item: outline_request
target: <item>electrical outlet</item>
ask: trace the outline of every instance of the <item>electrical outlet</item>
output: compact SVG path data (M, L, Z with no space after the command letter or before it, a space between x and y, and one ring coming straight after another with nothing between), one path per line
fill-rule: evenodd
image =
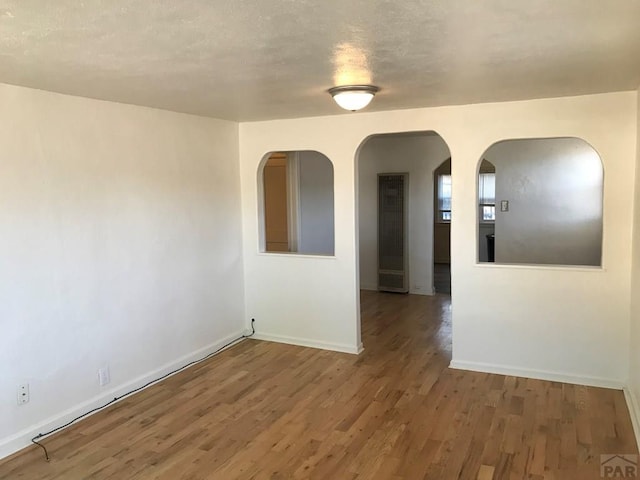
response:
M110 375L108 366L99 369L98 372L98 378L100 386L104 386L108 384L110 381Z
M19 385L17 391L17 401L18 405L23 405L29 402L30 398L29 389L29 384L22 384L24 385Z

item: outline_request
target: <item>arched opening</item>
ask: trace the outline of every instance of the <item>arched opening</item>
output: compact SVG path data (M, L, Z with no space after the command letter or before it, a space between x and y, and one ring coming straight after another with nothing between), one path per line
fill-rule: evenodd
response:
M294 253L308 255L334 255L335 246L334 231L334 180L333 163L324 155L315 151L290 151L288 152L269 152L263 159L258 168L258 178L260 234L260 251L266 253Z
M360 322L364 346L367 347L367 324L379 326L380 318L372 319L370 305L377 305L380 312L390 305L403 309L409 305L421 309L421 314L432 310L431 301L450 304L450 295L434 295L434 233L439 207L437 190L433 180L435 169L450 158L450 151L443 139L433 131L373 135L363 141L356 156L357 233L358 241L358 285L360 289ZM451 174L449 161L449 198L447 223L451 218ZM448 311L448 308L440 309L441 304L432 311Z
M482 155L478 173L478 261L508 264L589 266L602 266L603 195L604 172L600 156L587 142L578 138L538 138L506 140L495 143Z

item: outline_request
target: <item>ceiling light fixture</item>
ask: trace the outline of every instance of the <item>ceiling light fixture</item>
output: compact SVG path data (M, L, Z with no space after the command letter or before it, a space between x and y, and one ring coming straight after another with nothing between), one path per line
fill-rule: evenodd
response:
M331 94L336 103L342 108L346 110L355 111L362 109L368 105L379 90L378 87L370 85L347 85L334 87L328 90L328 93Z

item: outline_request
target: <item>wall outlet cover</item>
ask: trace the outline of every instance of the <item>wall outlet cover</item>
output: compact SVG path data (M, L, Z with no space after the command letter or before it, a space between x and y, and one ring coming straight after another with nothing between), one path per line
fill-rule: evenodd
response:
M24 385L19 385L17 391L17 401L18 405L23 405L29 402L30 398L29 388L29 384L22 384Z
M98 378L100 386L104 386L108 384L110 381L110 375L108 366L101 368L98 371Z

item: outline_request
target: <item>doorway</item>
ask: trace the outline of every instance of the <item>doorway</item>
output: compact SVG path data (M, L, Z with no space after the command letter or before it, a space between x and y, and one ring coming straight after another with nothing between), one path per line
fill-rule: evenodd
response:
M435 170L433 174L434 207L433 244L433 276L434 280L433 285L435 293L451 295L451 258L450 237L452 213L451 207L452 193L451 158L449 158L440 164Z
M435 131L373 135L362 142L355 158L358 243L357 257L358 261L359 313L359 325L364 341L378 341L379 335L370 335L366 333L381 328L380 320L371 315L371 302L385 302L389 300L399 307L393 317L401 325L411 328L408 319L412 305L432 305L435 293L436 275L434 256L434 233L436 212L445 210L437 202L434 173L443 163L448 162L449 188L451 187L451 154L446 143ZM403 294L386 292L381 288L379 274L380 269L379 210L379 179L381 175L403 175L406 180L403 190L403 231L407 233L403 243L404 276L406 283ZM436 320L431 307L424 307L430 310L422 315L426 327ZM447 269L446 278L451 286L451 276ZM452 213L449 201L448 215L450 221ZM450 298L441 298L449 306ZM450 262L450 253L447 249L447 262ZM448 322L444 329L451 328ZM413 332L405 332L410 337Z
M289 163L286 153L273 153L267 160L263 168L264 188L265 243L265 252L286 252L291 250L289 207L290 203L289 194Z
M436 132L424 131L374 135L368 138L361 144L356 159L358 230L358 245L359 285L361 290L381 292L377 295L400 295L396 293L382 293L379 276L380 260L379 223L380 219L378 183L380 175L404 175L407 180L403 214L407 224L402 226L406 234L404 255L405 262L406 292L398 301L415 302L418 295L429 296L436 294L435 285L434 255L436 251L434 243L435 214L438 209L436 191L433 180L435 170L445 162L450 161L451 156L448 146ZM361 313L363 298L374 298L363 292L360 308ZM449 205L449 218L452 213ZM367 320L361 316L361 322Z

